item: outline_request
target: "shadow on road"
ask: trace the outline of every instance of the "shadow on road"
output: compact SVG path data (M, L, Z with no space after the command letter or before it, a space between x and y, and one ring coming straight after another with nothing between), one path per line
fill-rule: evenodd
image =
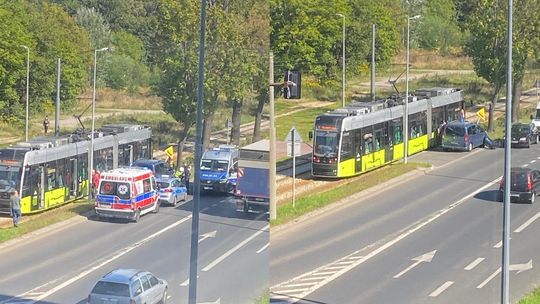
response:
M5 304L22 304L26 303L45 304L62 304L60 303L45 301L36 301L30 298L26 298L22 297L3 294L0 294L0 303ZM81 304L86 302L86 298L76 303L77 304Z

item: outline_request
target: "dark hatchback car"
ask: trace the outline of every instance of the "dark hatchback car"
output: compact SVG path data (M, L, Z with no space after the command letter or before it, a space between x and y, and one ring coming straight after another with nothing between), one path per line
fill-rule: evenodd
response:
M516 123L511 126L511 147L525 147L529 148L531 143L538 144L538 133L536 129L533 124Z
M515 168L511 168L510 177L510 199L514 201L525 201L530 203L534 203L535 198L540 191L540 171L535 169L518 167L513 167ZM505 182L503 177L499 189L499 201L503 201L504 195L504 188Z

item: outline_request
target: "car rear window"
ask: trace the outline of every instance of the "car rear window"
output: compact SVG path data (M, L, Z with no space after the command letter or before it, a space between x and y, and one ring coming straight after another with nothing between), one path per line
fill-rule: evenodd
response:
M511 172L511 183L514 184L527 184L528 182L527 173L525 172Z
M127 284L111 282L99 281L95 286L92 291L93 294L100 294L113 296L124 297L130 297L129 291L129 287Z
M157 182L157 184L160 189L164 189L169 187L169 183L167 182Z
M119 197L121 199L129 199L130 197L130 184L126 183L117 182L109 181L102 181L100 187L100 194L105 195L115 195Z
M461 126L447 126L445 129L445 133L446 135L463 137L465 134L465 128Z

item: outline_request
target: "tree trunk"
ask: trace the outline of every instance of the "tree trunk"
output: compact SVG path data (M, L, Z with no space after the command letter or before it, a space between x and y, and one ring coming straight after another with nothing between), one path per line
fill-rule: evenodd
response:
M202 152L204 152L210 145L210 139L212 128L212 122L214 117L214 113L212 112L204 119L203 124Z
M255 142L259 141L261 137L260 134L261 125L262 119L262 114L265 102L265 99L260 97L259 95L255 116L254 128L253 133L253 137L252 141Z
M519 122L520 118L520 100L522 92L522 88L523 76L519 76L515 78L514 77L514 81L512 85L513 86L512 91L512 123L517 122Z
M190 127L191 126L184 126L184 128L182 132L180 133L180 137L178 141L177 153L176 168L178 170L182 164L182 155L185 143L186 142Z
M241 116L243 101L241 100L236 100L233 102L232 123L232 128L230 136L231 136L231 143L237 146L240 146L240 134Z
M494 123L493 125L494 112L497 100L498 100L499 92L500 94L501 85L498 81L496 84L495 82L495 89L491 102L491 107L489 108L488 127L488 132L489 132L493 131Z

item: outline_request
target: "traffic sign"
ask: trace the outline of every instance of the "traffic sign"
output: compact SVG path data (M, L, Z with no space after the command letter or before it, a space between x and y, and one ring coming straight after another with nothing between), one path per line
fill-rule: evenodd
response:
M170 159L172 159L174 154L174 150L173 146L169 146L166 150L165 148L165 152Z
M285 140L287 142L292 142L294 136L294 142L303 142L302 138L299 133L295 127L292 127L290 131L287 134L287 136Z
M301 156L301 143L299 142L295 142L294 145L294 156ZM292 142L287 142L287 156L291 157L292 156Z
M486 120L485 113L485 108L482 107L479 111L476 112L477 116L484 121Z

